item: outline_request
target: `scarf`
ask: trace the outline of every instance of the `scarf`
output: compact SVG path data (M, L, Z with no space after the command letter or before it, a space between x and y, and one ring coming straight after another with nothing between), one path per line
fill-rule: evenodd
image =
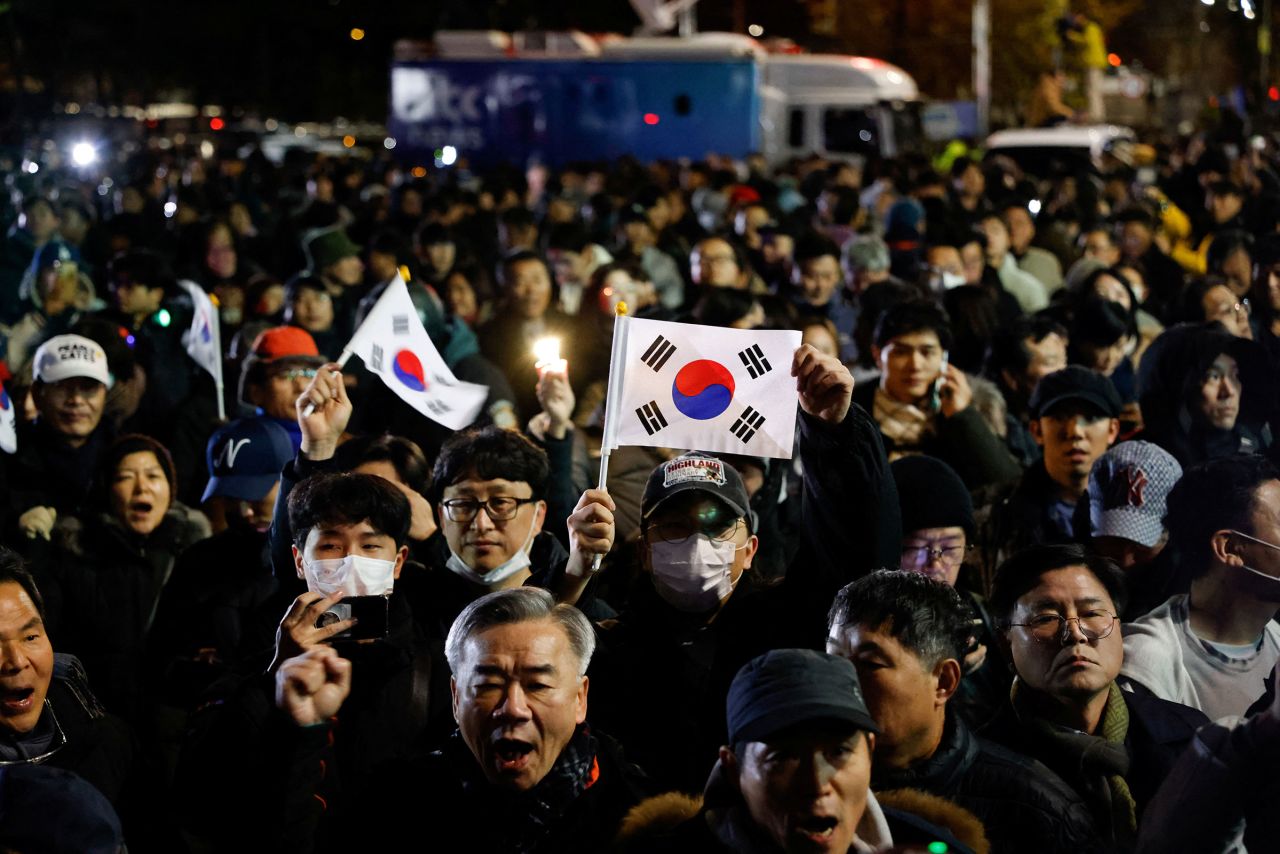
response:
M514 793L496 792L485 783L475 784L474 796L488 800L495 809L495 820L490 831L501 844L499 849L517 854L536 851L544 844L549 833L583 793L598 781L600 772L597 757L598 744L584 725L579 728L545 777L531 791ZM460 734L455 733L455 738L461 740Z
M912 404L905 404L894 400L881 388L876 388L873 407L873 416L883 436L892 443L893 450L889 454L891 462L911 452L916 452L924 439L933 433L932 416Z
M1013 707L1021 723L1037 741L1047 746L1074 767L1080 776L1087 778L1102 775L1108 790L1111 825L1116 840L1131 844L1136 838L1136 804L1125 777L1129 773L1130 759L1125 743L1129 726L1129 712L1120 689L1114 681L1108 686L1108 696L1095 736L1056 725L1038 717L1031 708L1027 692L1016 677L1010 694Z

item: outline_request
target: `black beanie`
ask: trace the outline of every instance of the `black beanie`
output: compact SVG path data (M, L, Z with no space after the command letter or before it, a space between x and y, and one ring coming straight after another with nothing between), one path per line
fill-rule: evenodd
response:
M890 465L898 489L903 535L922 529L958 526L964 529L967 539L972 543L976 534L973 503L970 493L954 470L943 461L927 456L914 455L901 458Z

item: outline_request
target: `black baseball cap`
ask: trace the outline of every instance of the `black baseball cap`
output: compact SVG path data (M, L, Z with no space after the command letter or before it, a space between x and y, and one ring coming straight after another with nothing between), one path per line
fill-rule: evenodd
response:
M781 649L771 651L750 661L739 670L729 689L726 707L729 743L762 742L784 730L815 721L835 721L849 724L857 729L877 733L881 731L867 709L854 666L846 659L813 650L801 649Z
M740 474L734 467L722 459L698 452L690 452L663 463L655 468L649 478L642 497L641 518L647 518L664 502L675 495L690 490L700 490L711 494L723 502L740 517L746 517L751 530L755 530L754 515L750 509L748 495Z
M1034 418L1039 418L1060 402L1071 400L1080 400L1091 404L1109 418L1119 418L1122 407L1120 397L1110 379L1095 371L1077 365L1073 365L1042 377L1029 400L1029 413Z

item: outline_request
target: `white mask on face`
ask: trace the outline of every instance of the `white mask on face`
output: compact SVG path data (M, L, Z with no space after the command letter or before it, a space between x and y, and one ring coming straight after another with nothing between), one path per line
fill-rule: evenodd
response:
M395 562L356 555L347 555L340 559L303 560L303 570L308 590L319 593L327 597L337 594L345 596L375 596L388 595L393 591Z
M471 582L491 588L531 566L529 551L534 535L534 527L531 523L526 540L520 549L500 565L483 573L478 572L464 562L462 558L449 548L450 555L446 564L447 568Z
M718 542L703 534L698 534L680 543L653 542L650 547L650 560L654 585L661 598L677 610L689 613L706 612L716 607L733 592L734 587L730 571L737 549L731 541Z
M942 286L944 290L950 290L965 285L966 281L965 277L961 274L951 272L943 271L941 278Z

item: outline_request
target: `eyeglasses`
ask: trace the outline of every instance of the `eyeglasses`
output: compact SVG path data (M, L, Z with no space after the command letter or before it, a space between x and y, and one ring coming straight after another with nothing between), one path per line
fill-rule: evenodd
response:
M937 560L948 566L959 565L974 548L973 543L962 546L949 546L941 548L935 548L931 546L904 546L901 551L901 563L904 567L909 566L919 567L928 565L932 561Z
M452 499L441 502L446 514L451 521L462 523L470 523L475 519L482 506L491 521L508 521L513 519L522 505L537 502L536 498L518 498L501 496L490 498L484 502L474 499Z
M725 528L719 529L724 520L718 524L712 523L696 526L684 521L675 521L652 524L645 529L647 538L652 541L657 540L673 544L685 543L690 537L701 534L716 542L730 542L734 537L743 519L739 518L734 520Z
M295 368L275 373L274 377L292 381L302 378L310 380L317 376L318 370L314 368Z
M1025 623L1010 623L1010 625L1028 628L1029 633L1039 641L1046 642L1062 638L1068 625L1072 622L1076 623L1081 633L1089 640L1103 640L1112 633L1118 620L1116 615L1104 610L1089 610L1076 617L1067 618L1057 614L1040 614L1032 617Z

